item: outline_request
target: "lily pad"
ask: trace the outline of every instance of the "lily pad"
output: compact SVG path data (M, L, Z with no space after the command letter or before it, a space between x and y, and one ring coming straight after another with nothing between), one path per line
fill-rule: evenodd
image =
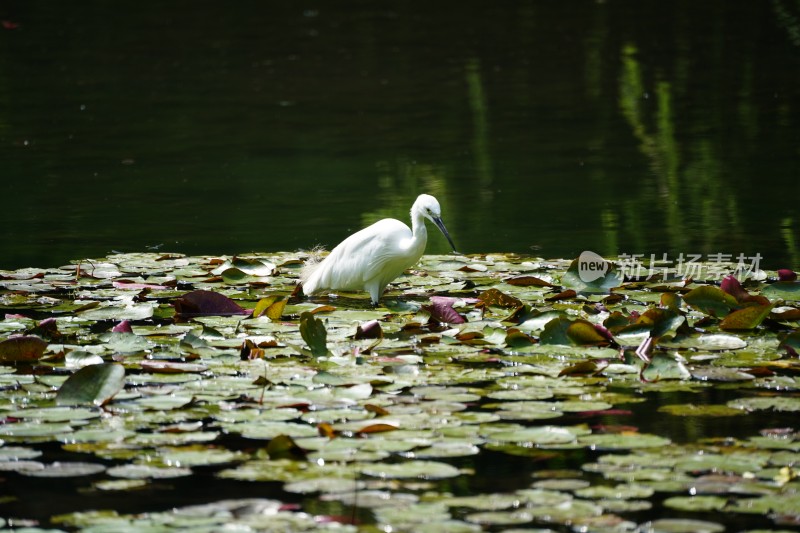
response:
M670 439L656 435L640 434L595 434L586 436L579 437L579 443L592 449L605 450L615 450L645 448L656 448L666 446L670 444Z
M442 479L455 477L460 474L459 469L446 463L430 461L407 461L402 463L390 464L386 464L378 463L365 465L361 472L366 475L383 479L398 479L409 478L432 479Z
M755 328L760 325L763 320L768 316L772 309L772 303L765 305L755 305L734 311L726 316L720 323L720 328L724 330L750 330Z
M46 341L34 336L21 336L3 340L0 344L0 363L9 363L37 361L42 356L48 345Z
M46 465L41 469L28 470L19 472L25 475L35 477L55 477L59 478L66 477L75 477L95 475L105 471L106 467L102 464L82 462L56 462Z
M683 297L686 303L699 310L709 315L720 318L726 316L732 310L737 309L739 305L736 299L731 295L714 286L707 285L703 285L692 290Z
M573 432L566 428L555 426L541 426L543 427L523 428L516 430L491 433L488 437L493 440L503 442L509 442L526 445L555 445L572 443L576 441L577 436Z
M115 363L104 363L96 365L90 365L82 368L65 381L59 390L55 400L58 405L82 405L91 404L99 406L106 404L125 386L125 370L122 365Z

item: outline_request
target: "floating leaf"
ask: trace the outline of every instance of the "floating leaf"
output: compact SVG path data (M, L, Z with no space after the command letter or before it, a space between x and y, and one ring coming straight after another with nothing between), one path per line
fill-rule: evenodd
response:
M458 476L460 472L458 468L446 463L431 461L406 461L406 462L387 464L381 463L365 464L362 469L362 474L383 479L419 478L424 479L441 479L450 478Z
M725 531L726 529L722 524L706 521L690 519L667 518L665 519L660 519L640 525L639 529L642 531L648 531L663 533L720 533Z
M304 312L300 318L300 332L303 339L306 343L314 357L321 357L327 355L328 351L327 346L327 331L322 320L315 317L312 313Z
M586 375L593 375L598 373L607 366L607 364L599 365L597 361L587 360L589 361L582 361L569 366L561 370L558 375L561 376Z
M461 315L452 307L454 302L445 299L437 298L431 298L431 304L422 306L422 308L430 314L433 321L445 324L458 324L465 323L466 319Z
M187 468L171 466L165 467L143 464L128 464L111 467L105 473L113 477L128 479L169 479L188 476L192 474L191 469Z
M91 404L99 406L104 405L109 401L125 386L125 370L122 365L115 363L103 363L105 364L90 365L82 368L69 377L60 387L56 396L56 404L61 405L82 405Z
M378 423L374 423L376 424L371 424L362 428L357 431L358 434L362 434L381 433L389 431L394 431L398 429L398 426L390 424Z
M720 324L720 328L724 330L748 330L756 328L768 316L772 309L772 303L765 305L753 305L734 311L725 317Z
M778 281L763 288L761 292L762 295L768 298L776 300L778 299L788 301L800 301L800 282L796 281Z
M235 302L226 296L216 292L204 290L197 290L185 294L174 301L175 310L177 315L184 318L206 316L220 316L243 315L250 314L250 311L245 310Z
M675 416L698 417L716 417L739 416L745 413L741 410L724 405L706 405L684 404L674 404L659 407L658 411Z
M611 450L646 448L656 448L669 445L671 441L667 438L655 435L633 433L635 434L596 434L580 437L579 443L591 447L592 449Z
M681 380L690 379L692 375L682 362L670 355L662 353L656 353L641 373L641 378L646 381L653 382L666 379L676 379Z
M587 259L582 261L580 257L573 260L565 273L562 277L561 282L564 287L568 289L572 289L579 293L587 294L608 293L613 288L620 286L621 282L621 277L613 264L597 256L588 261L592 264L588 266Z
M553 319L546 324L540 336L540 342L543 344L557 344L579 346L602 346L607 345L611 342L608 337L604 335L596 328L594 324L583 319L578 319L574 321L562 316Z
M566 428L555 426L543 426L531 428L521 428L517 430L503 431L492 433L489 437L493 440L505 442L511 442L526 445L553 445L573 443L576 439L576 434Z
M564 316L559 316L548 321L544 326L544 328L540 336L540 342L543 344L551 344L570 345L572 344L571 340L567 334L567 329L572 325L572 321L568 318Z
M605 335L593 324L584 320L580 319L575 321L567 327L566 334L574 345L583 346L605 346L611 343L609 336Z
M207 371L208 367L202 364L165 361L151 361L143 361L140 363L141 369L148 372L169 374L190 373L199 373Z
M285 435L279 435L271 439L267 447L267 452L271 460L285 459L298 460L306 460L306 451L298 446L292 437Z
M738 308L738 303L734 297L718 288L710 285L703 285L692 290L683 297L686 303L699 310L707 314L720 318L725 316L732 310Z
M796 357L799 351L800 353L800 329L798 329L788 334L787 334L780 339L780 347L786 348L787 350L791 350Z
M235 256L232 260L226 261L212 271L212 274L224 276L227 270L237 270L243 274L250 276L263 277L270 276L274 273L276 266L275 264L257 259L244 258Z
M287 302L287 301L283 296L273 295L262 299L258 302L252 313L253 318L265 315L271 320L280 320Z
M106 467L102 464L82 462L55 462L46 466L42 469L24 470L18 472L24 475L36 477L58 478L67 477L74 477L94 475L105 471Z
M522 275L524 276L516 276L505 280L505 283L516 286L529 286L550 287L554 287L555 285L539 278L534 276Z
M4 363L11 362L31 362L36 361L41 358L48 345L47 342L38 337L32 336L21 336L19 337L13 337L0 342L0 362Z
M728 402L728 405L737 409L743 409L748 411L765 410L772 410L786 412L800 412L800 397L753 397L749 398L742 398Z
M518 308L524 305L522 301L514 297L504 293L495 288L491 288L479 294L478 299L487 305L509 308Z

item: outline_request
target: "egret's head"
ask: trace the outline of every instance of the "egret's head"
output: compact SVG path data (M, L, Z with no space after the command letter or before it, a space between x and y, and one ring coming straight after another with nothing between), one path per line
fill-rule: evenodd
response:
M447 239L455 253L455 246L441 218L441 209L438 201L433 196L421 193L413 204L411 214L413 219L416 212L430 220L437 226Z
M427 194L420 194L412 207L412 217L415 210L427 218L435 223L437 219L441 219L441 209L439 204L435 197Z

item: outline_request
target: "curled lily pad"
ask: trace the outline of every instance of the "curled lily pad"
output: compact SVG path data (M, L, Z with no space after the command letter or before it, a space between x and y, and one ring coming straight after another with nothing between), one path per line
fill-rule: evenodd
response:
M320 357L328 354L327 343L327 331L322 320L318 319L311 312L306 312L301 315L300 322L300 332L303 339L309 347L311 354L315 357Z
M65 381L60 388L56 397L56 404L61 405L82 405L91 404L99 406L107 403L122 389L125 383L125 370L122 365L115 363L104 363L96 365L90 365L82 368Z

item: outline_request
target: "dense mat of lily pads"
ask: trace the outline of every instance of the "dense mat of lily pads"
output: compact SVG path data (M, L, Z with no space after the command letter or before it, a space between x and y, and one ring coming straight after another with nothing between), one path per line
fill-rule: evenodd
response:
M295 288L304 253L281 253L228 258L149 254L121 254L56 268L0 271L0 469L5 473L0 492L7 506L15 477L72 479L88 493L136 491L211 468L215 479L280 483L276 498L218 499L162 511L158 507L131 515L89 505L51 517L42 527L94 531L161 531L172 528L215 531L224 526L257 531L476 531L533 527L598 531L725 531L725 517L764 516L763 528L788 528L800 521L800 436L794 427L772 424L784 413L799 412L800 285L790 271L752 273L711 280L678 278L667 270L649 278L621 279L615 270L591 283L582 282L575 261L550 261L513 255L429 256L393 284L377 308L364 293L300 298ZM664 404L652 416L709 419L759 416L762 423L754 434L688 442L605 421L644 400L647 394L690 393L726 389L726 401ZM582 450L592 452L578 469L536 469L520 490L468 494L454 489L476 473L464 466L463 458L485 454L531 461L563 456ZM55 444L79 460L53 461L42 450ZM1 526L38 525L23 514L0 519ZM287 505L281 493L304 503ZM234 437L249 446L226 446Z

